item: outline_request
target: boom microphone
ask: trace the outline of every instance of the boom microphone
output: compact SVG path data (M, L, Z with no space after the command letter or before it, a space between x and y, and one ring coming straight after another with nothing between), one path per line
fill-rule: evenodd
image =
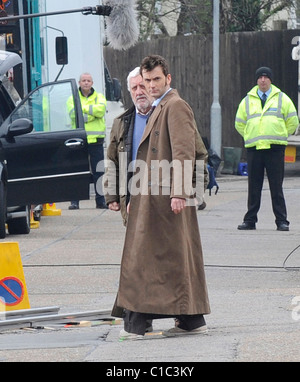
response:
M111 12L107 20L107 32L108 40L112 48L119 50L125 50L134 45L138 41L139 33L139 29L137 19L136 4L136 0L103 0L104 4L112 8Z

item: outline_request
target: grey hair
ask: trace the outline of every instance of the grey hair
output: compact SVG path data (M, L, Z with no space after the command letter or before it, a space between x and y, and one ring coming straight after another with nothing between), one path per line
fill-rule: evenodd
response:
M140 67L137 67L131 71L128 75L127 80L127 86L129 92L130 90L130 79L138 76L139 74L140 76Z
M79 78L79 82L80 80L81 82L82 76L86 75L91 76L92 80L93 80L92 76L89 72L85 72L81 74Z

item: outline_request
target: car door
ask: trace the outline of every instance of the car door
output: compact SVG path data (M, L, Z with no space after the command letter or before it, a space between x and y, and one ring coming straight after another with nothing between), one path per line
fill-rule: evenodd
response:
M43 84L31 92L16 108L0 128L0 142L7 169L8 182L7 189L7 207L34 204L38 204L76 200L89 199L89 185L91 177L88 158L87 140L77 86L74 79ZM10 123L21 118L26 118L31 120L33 124L33 131L24 135L12 136L8 133Z

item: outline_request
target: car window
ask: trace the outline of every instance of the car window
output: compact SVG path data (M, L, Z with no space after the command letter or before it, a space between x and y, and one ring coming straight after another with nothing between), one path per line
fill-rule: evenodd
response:
M48 132L74 129L76 126L75 119L74 106L71 83L69 82L65 82L63 83L50 84L41 87L32 92L27 99L18 106L11 116L11 121L21 118L29 118L33 123L33 132Z

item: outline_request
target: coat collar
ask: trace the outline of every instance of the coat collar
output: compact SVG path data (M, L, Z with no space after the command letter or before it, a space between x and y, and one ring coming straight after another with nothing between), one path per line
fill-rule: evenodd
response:
M257 92L259 88L258 85L254 86L248 93L248 95L249 95L259 98L258 94ZM271 86L271 94L270 92L269 97L279 93L281 92L281 90L273 84Z
M172 89L166 94L156 107L151 116L147 124L143 135L141 140L140 144L145 140L150 133L161 111L167 102L175 96L178 96L178 93L176 89Z

